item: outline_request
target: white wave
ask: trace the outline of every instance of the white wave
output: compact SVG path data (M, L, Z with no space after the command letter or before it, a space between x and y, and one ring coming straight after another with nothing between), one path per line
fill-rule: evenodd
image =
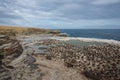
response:
M90 38L76 37L53 37L50 39L54 39L64 41L74 40L78 40L86 42L94 42L92 41L99 42L103 42L111 44L115 44L120 45L120 41L109 39L102 39L94 38Z

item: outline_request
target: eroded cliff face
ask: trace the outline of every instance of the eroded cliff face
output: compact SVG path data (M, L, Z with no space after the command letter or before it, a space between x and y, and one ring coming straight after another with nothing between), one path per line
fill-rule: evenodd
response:
M6 35L0 35L0 80L12 80L12 77L10 75L10 70L15 68L9 65L13 60L21 55L23 50L21 45L20 45L19 41L14 38L14 39L9 37Z
M22 55L23 50L22 46L18 40L12 37L12 38L8 36L4 35L0 35L0 80L41 80L41 74L39 69L37 69L37 65L34 64L35 60L35 59L32 55L28 55L26 54ZM21 56L23 58L18 58ZM33 60L32 62L30 61ZM12 64L14 63L15 65Z
M15 39L12 39L9 37L5 35L1 35L3 36L0 36L0 55L3 56L2 63L6 64L4 65L9 65L10 62L21 55L23 51L22 47L17 39L13 38Z

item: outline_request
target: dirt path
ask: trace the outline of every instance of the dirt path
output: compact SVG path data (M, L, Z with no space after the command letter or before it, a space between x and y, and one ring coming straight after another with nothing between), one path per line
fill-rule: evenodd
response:
M42 80L89 80L87 79L81 74L80 74L74 69L69 68L65 67L62 61L47 60L45 58L41 57L36 57L37 62L36 62L44 75Z

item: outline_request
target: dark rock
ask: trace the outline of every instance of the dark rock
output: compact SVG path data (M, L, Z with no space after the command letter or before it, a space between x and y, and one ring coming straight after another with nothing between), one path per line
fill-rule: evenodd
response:
M50 33L48 34L59 34L61 32L57 30L52 30L48 32Z
M61 34L57 34L57 36L63 37L67 37L69 35L65 33L59 33Z
M30 66L32 66L33 63L37 61L36 60L32 55L28 55L25 60L25 63L29 65Z
M5 35L0 35L0 39L9 39L9 37Z
M46 59L51 60L52 60L52 57L50 56L46 56Z
M9 42L9 37L5 35L0 35L0 45L4 44L8 42Z

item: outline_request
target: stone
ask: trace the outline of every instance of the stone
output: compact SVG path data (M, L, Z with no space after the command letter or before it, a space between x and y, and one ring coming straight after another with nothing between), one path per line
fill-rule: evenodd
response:
M29 65L30 67L35 61L36 63L36 59L31 55L27 55L26 60L25 58L25 63Z

